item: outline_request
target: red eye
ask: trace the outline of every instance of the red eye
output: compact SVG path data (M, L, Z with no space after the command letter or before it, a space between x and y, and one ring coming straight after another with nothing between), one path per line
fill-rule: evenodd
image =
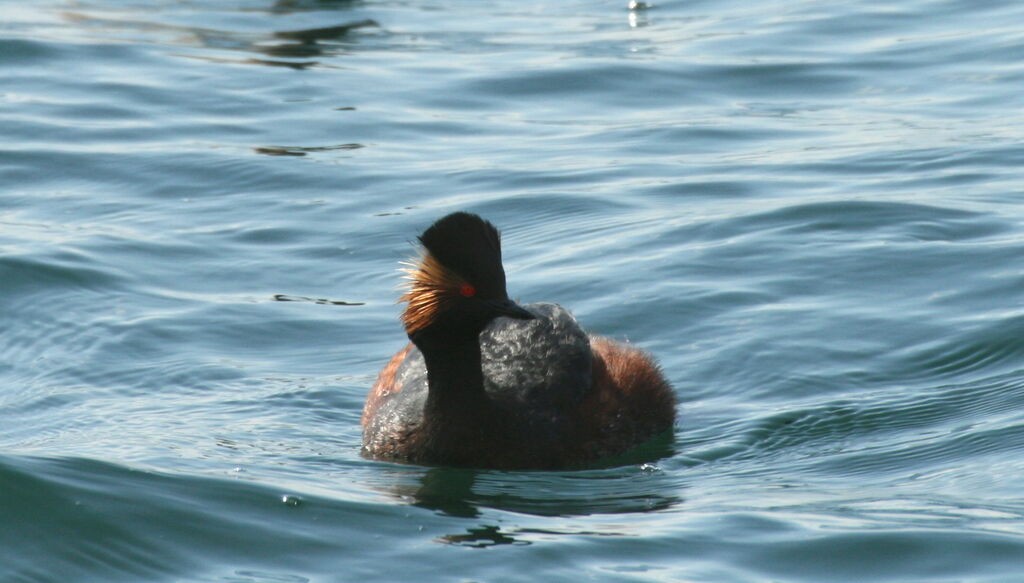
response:
M461 295L465 297L471 297L476 294L476 290L474 286L470 284L463 284L460 289Z

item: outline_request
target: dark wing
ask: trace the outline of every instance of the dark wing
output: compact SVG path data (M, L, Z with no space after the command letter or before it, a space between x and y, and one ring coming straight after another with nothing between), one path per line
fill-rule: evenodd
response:
M480 336L485 389L492 398L524 410L526 419L550 419L555 422L568 411L579 405L591 384L591 351L588 337L568 311L556 304L536 303L522 306L537 317L532 320L501 318L493 320Z

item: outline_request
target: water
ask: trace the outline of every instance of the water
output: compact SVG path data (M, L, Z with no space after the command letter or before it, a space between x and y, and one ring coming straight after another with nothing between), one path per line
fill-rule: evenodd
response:
M1024 189L1023 5L1013 2L662 2L628 11L626 2L210 0L0 2L0 478L0 582L650 581L735 582L1014 582L1024 580ZM680 398L675 454L656 463L567 472L490 472L404 466L361 459L358 421L365 391L404 337L397 321L397 267L421 228L456 208L479 212L502 228L511 293L524 301L556 301L571 308L588 329L635 343L657 355Z

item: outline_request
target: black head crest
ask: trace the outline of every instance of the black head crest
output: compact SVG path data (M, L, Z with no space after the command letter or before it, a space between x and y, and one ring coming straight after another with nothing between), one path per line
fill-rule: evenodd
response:
M427 251L431 255L447 269L454 271L476 287L480 296L506 298L506 281L501 259L500 233L491 223L474 214L463 212L456 212L439 219L418 238Z
M406 264L410 267L404 270L409 281L407 291L398 300L408 304L403 312L402 319L407 332L414 333L431 325L459 298L474 297L484 300L507 300L505 275L501 261L500 234L492 224L473 214L458 211L437 221L418 238L425 248L418 262Z

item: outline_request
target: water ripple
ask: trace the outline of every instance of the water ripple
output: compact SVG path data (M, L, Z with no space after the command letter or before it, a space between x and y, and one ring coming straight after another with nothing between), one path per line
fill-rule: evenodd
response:
M1021 163L1021 3L796 3L763 5L708 1L655 3L533 2L291 0L47 1L4 4L0 92L5 141L0 150L0 389L0 581L308 581L402 579L709 581L1011 581L1019 576L1024 389ZM655 354L678 393L681 412L675 437L656 466L628 457L587 472L488 472L387 465L359 457L361 401L384 361L407 340L398 321L396 263L411 254L417 232L457 208L482 213L502 229L510 294L526 301L557 301L573 310L587 329L634 343Z

